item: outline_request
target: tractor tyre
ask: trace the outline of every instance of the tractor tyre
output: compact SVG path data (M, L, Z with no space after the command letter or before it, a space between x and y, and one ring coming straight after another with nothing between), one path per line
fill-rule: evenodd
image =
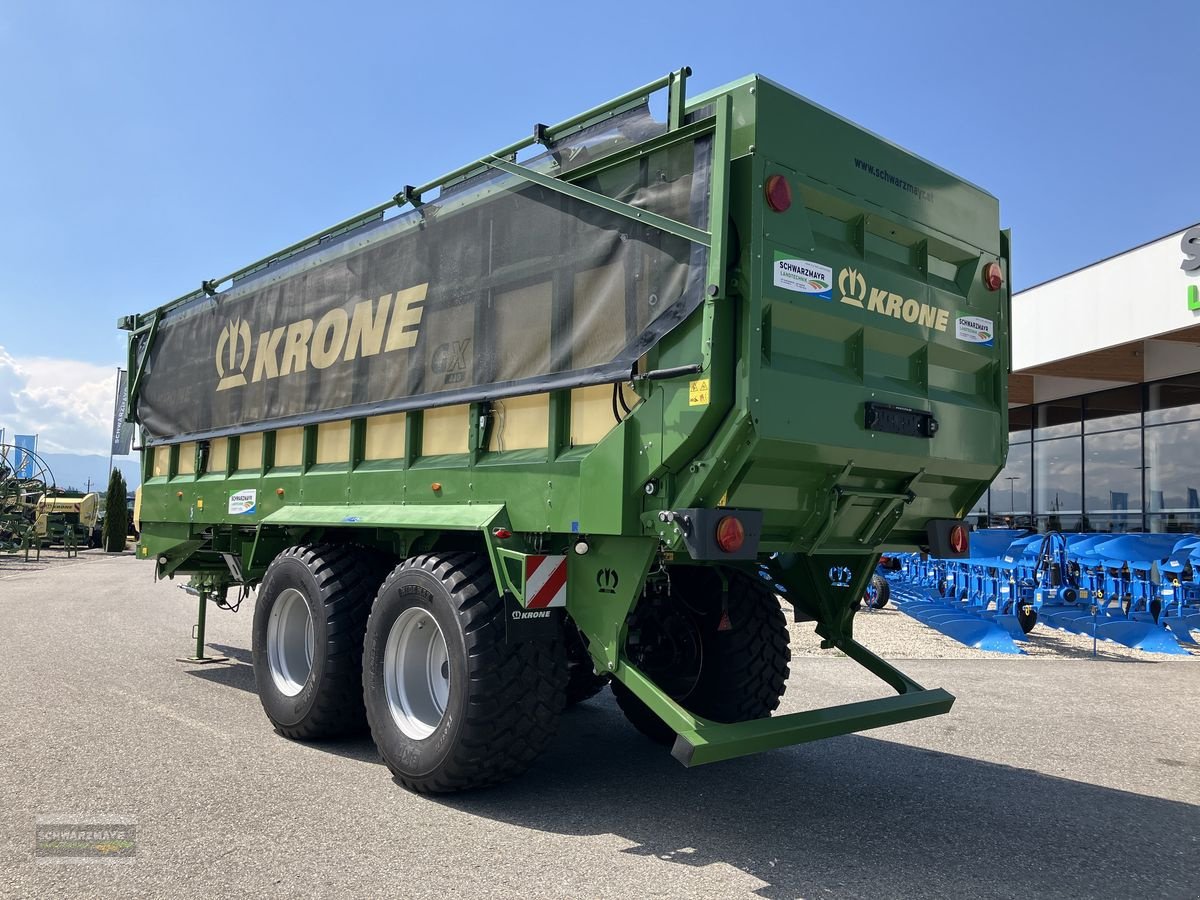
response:
M257 597L252 628L253 664L259 699L276 732L294 740L314 740L363 731L365 720L360 688L362 639L372 599L383 577L384 567L372 551L348 545L297 545L281 552L268 567Z
M564 640L506 642L505 606L486 556L468 551L420 555L403 561L387 577L379 591L368 619L363 652L362 688L369 728L383 760L400 783L419 793L444 793L486 786L510 779L525 771L556 733L559 715L565 705L568 668Z
M671 575L671 595L634 610L629 633L637 636L637 646L627 645L627 654L636 665L676 702L695 715L721 723L731 723L767 717L777 708L784 693L790 658L788 626L779 601L766 584L740 572L727 572L729 590L726 610L722 608L721 579L710 568L681 566ZM611 689L623 714L639 731L657 742L670 745L676 733L625 686L614 679ZM660 653L656 630L667 635L668 653Z
M607 673L602 675L596 672L593 661L576 626L569 619L564 624L564 637L568 662L568 678L566 686L566 705L570 707L590 699L599 693L610 682Z
M877 574L873 574L867 591L863 598L864 602L872 609L877 610L882 609L887 606L890 598L890 585L884 577Z

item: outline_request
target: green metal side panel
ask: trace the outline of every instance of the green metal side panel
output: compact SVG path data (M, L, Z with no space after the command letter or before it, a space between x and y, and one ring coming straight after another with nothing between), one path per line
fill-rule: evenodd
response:
M764 550L811 552L827 548L873 554L882 546L913 546L922 542L928 519L962 517L1005 463L1010 278L1007 242L1001 239L997 201L985 192L767 80L757 78L742 87L754 91L754 155L735 162L733 217L743 247L739 287L743 296L740 399L753 419L747 462L730 482L727 498L731 506L764 509ZM932 439L870 430L865 419L867 402L931 412L939 427ZM794 190L791 208L776 213L764 201L763 186L770 175L783 175ZM780 263L811 265L826 290L790 282ZM987 291L981 276L984 265L1000 263L1007 282L1001 291Z
M477 530L484 528L503 512L503 505L412 505L353 505L336 507L318 506L286 506L265 517L260 524L268 526L338 527L363 527L409 529Z

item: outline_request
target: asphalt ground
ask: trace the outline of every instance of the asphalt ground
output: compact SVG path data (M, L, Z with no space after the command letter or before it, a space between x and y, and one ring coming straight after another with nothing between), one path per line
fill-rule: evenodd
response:
M1200 897L1200 663L1194 658L1065 657L909 659L901 667L924 685L945 687L959 698L950 715L687 770L627 726L607 693L564 714L559 736L532 772L498 789L440 798L414 796L392 782L368 738L304 746L274 735L258 705L249 658L250 603L237 614L209 611L208 649L232 661L202 668L174 661L188 653L196 603L170 582L152 584L150 567L130 557L87 553L74 561L19 572L6 565L0 580L0 897L104 896L427 897ZM67 864L33 859L34 822L43 817L135 822L136 858L121 864ZM881 685L847 660L815 651L810 641L795 657L784 711L882 695ZM864 639L907 625L897 616L862 618Z

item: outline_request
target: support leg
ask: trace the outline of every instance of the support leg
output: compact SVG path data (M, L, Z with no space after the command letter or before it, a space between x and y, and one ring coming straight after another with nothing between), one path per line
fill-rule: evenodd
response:
M228 661L228 657L210 657L205 655L204 646L206 615L206 607L209 596L209 590L201 587L198 592L199 603L198 612L198 620L194 630L196 642L195 656L178 658L176 661L203 664Z

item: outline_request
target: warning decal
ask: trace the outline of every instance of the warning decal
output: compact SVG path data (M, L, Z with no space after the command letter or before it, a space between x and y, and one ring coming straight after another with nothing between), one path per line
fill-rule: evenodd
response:
M567 557L562 555L530 555L525 558L525 608L530 609L540 609L566 607Z

